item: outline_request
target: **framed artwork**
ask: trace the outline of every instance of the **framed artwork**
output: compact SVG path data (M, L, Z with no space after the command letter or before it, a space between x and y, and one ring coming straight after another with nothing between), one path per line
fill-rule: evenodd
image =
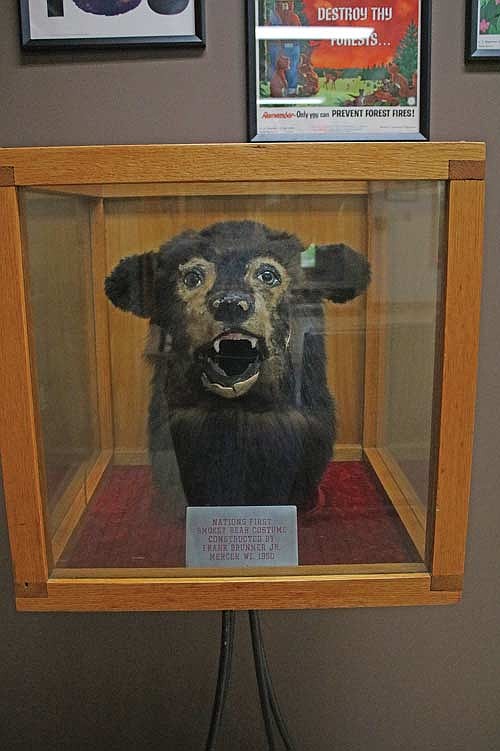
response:
M495 0L467 0L466 35L466 62L494 60L500 60L500 3Z
M205 46L204 0L20 0L22 44L25 48L101 47L105 46L152 45Z
M362 6L355 0L347 0L338 7L312 0L248 0L249 139L253 141L366 140L426 140L429 134L430 0L390 0L382 5L376 0L368 0Z

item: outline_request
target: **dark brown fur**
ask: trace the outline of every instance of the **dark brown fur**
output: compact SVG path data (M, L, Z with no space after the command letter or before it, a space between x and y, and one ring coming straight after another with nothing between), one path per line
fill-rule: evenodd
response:
M160 343L151 358L154 367L149 418L150 447L155 480L167 497L172 490L174 450L187 503L191 505L259 505L291 503L302 506L314 500L318 483L331 456L335 437L334 404L326 381L322 299L344 302L363 292L369 280L369 266L362 256L343 245L317 246L315 268L302 270L300 260L304 247L295 236L249 221L219 223L199 232L185 232L166 243L159 251L123 259L106 281L106 294L116 306L149 319L159 333ZM245 366L239 364L240 348L250 358L247 372L227 375L234 360L242 372ZM248 389L238 397L234 392L239 388ZM218 340L222 355L214 352ZM221 376L214 360L223 368Z

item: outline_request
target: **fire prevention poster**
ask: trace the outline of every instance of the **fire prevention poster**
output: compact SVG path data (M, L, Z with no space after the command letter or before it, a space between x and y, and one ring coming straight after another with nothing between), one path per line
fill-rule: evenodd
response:
M422 7L424 0L343 0L336 2L325 0L252 0L255 4L255 59L255 140L368 140L421 139L422 57Z

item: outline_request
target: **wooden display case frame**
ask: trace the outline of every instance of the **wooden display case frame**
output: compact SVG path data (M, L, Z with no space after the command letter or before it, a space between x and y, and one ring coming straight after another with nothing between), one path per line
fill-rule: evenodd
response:
M2 309L0 323L2 350L0 417L0 446L17 607L21 611L51 611L196 610L347 607L438 604L457 603L462 591L471 466L479 322L485 162L484 143L295 143L289 144L167 145L0 149L0 200ZM437 375L432 446L433 468L431 500L426 526L417 500L389 454L377 447L377 408L382 376L377 366L383 342L375 327L370 328L370 298L367 302L366 371L363 428L363 454L377 474L423 558L425 566L403 565L332 567L299 567L297 574L252 570L246 576L214 572L201 576L171 576L160 570L59 570L53 566L53 548L60 552L113 454L107 314L104 302L96 307L95 319L101 451L86 479L68 490L74 498L56 528L49 531L44 502L46 487L37 395L32 332L18 188L26 187L92 197L91 239L93 268L103 275L103 200L111 196L212 195L219 190L235 194L255 193L265 184L267 193L281 193L285 184L291 193L365 192L368 181L403 181L447 181L447 222L442 317L436 369Z

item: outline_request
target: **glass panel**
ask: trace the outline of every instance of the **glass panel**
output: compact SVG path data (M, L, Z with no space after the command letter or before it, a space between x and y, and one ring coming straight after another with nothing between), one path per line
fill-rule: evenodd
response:
M372 291L377 303L375 323L379 328L383 351L379 367L381 409L379 415L376 443L387 466L411 501L413 511L424 526L429 492L436 334L441 288L440 250L444 242L445 190L442 183L407 183L377 184L373 189L372 205L374 229L372 259L373 267L385 270Z
M73 196L46 195L42 193L25 191L22 198L32 312L38 393L45 461L48 527L58 545L67 523L66 517L84 509L84 492L87 474L100 453L96 375L95 336L93 318L93 303L89 209L86 200Z
M62 187L24 197L40 397L49 490L49 519L57 503L51 472L62 448L72 456L72 478L84 467L85 483L68 488L64 533L52 529L56 566L84 576L103 568L108 575L200 575L200 569L185 568L185 515L189 506L219 506L221 526L206 524L212 564L202 573L215 574L219 565L231 565L242 573L254 573L262 557L266 564L258 573L277 573L261 553L273 535L273 506L289 504L298 508L298 565L285 571L422 571L423 564L430 449L445 191L441 183L310 182L112 186L103 189ZM264 507L261 524L235 507Z

